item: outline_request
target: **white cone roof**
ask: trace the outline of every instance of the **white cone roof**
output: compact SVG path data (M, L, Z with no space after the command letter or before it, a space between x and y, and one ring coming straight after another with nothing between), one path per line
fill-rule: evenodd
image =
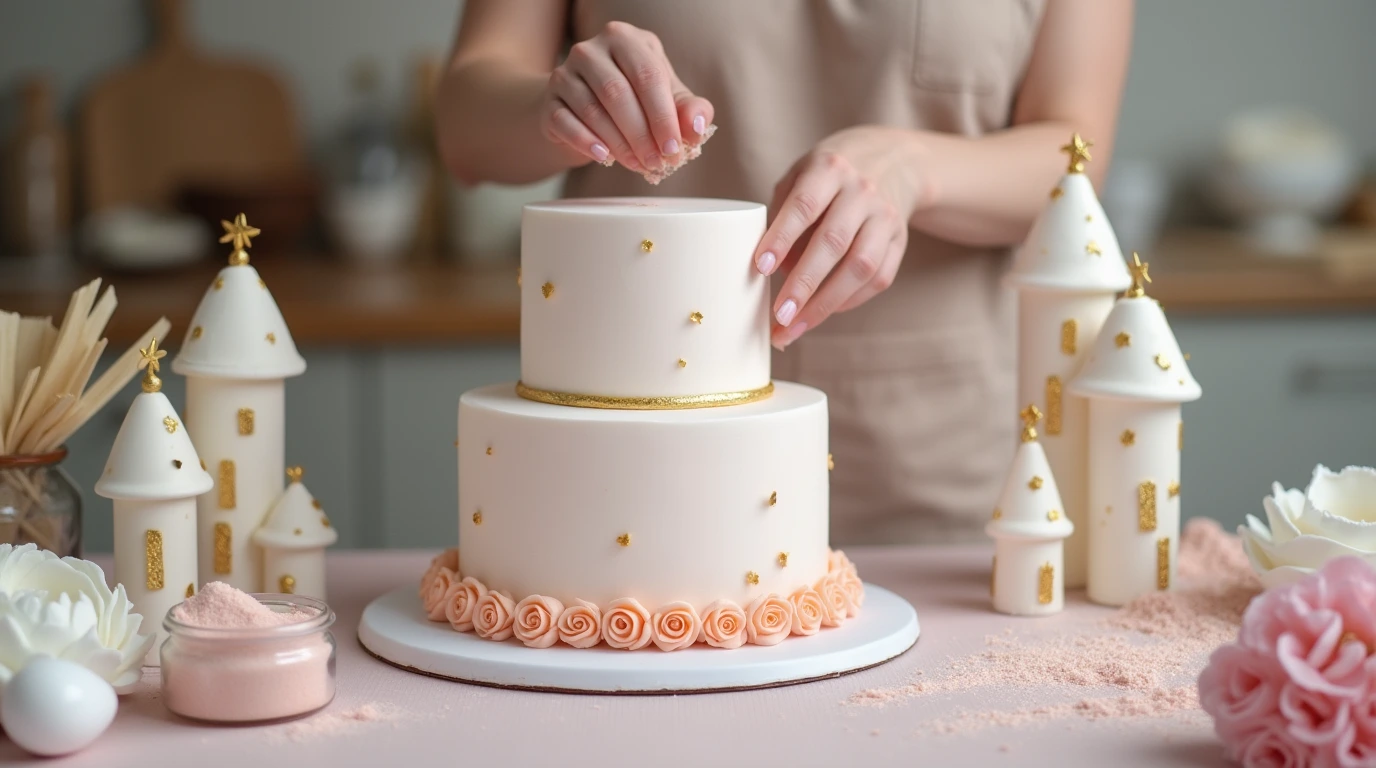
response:
M338 535L321 508L302 482L294 481L289 483L269 512L261 527L253 533L253 542L262 547L284 549L310 549L330 546L337 541Z
M187 376L241 379L279 379L299 375L305 371L306 364L298 351L277 305L254 267L246 264L226 266L207 290L194 316L172 368L176 373Z
M181 419L166 396L162 392L142 393L135 398L115 440L104 471L93 489L99 496L114 499L139 500L167 500L199 496L213 488L213 478L200 466L200 461Z
M1076 396L1178 403L1198 400L1202 394L1202 389L1192 374L1159 303L1148 296L1119 299L1108 316L1078 375L1070 382L1069 391Z
M1007 280L1013 287L1071 292L1122 292L1131 285L1131 279L1115 234L1087 176L1082 173L1066 173L1057 186L1060 195L1052 197L1034 223L1024 243L1016 252Z
M995 538L1013 538L1029 540L1050 540L1067 538L1073 533L1074 527L1067 517L1057 486L1044 450L1039 441L1022 442L1015 455L1000 495L996 517L986 525L986 533Z

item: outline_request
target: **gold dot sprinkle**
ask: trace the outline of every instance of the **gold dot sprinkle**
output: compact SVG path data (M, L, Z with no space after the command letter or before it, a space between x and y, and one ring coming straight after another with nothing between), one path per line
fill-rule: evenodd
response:
M1040 476L1033 476L1028 483L1028 487L1032 490L1039 490L1043 487L1044 481Z
M298 536L302 535L302 529L300 528L295 528L293 532L294 535Z
M185 597L190 598L194 596L195 592L194 583L188 583L188 584L185 590Z
M176 419L171 416L167 416L163 420L164 427L169 434L175 433L179 425Z
M331 524L328 518L322 516L321 521L322 526L326 528L330 528Z
M294 594L294 590L296 585L296 581L293 576L288 574L280 577L279 580L279 591L284 594Z
M789 553L787 552L779 552L777 559L778 565L781 567L787 567L788 563Z
M207 467L204 460L200 459L199 461L201 469L204 471L208 468Z
M191 336L193 340L200 339L203 334L203 328L198 325L193 328Z
M1055 509L1047 511L1046 517L1048 521L1053 522L1060 520L1061 515L1059 511Z
M183 462L177 459L173 459L172 464L175 469L179 469L183 467Z
M481 510L479 509L472 515L472 520L475 525L481 525L483 520L483 515Z
M271 344L275 344L277 340L275 333L271 332L266 334L265 339Z
M701 324L703 320L703 316L701 312L695 311L689 315L689 320L695 324Z
M778 497L777 490L771 493L768 499L768 505L771 507L776 506L778 501Z
M1162 354L1157 354L1154 359L1157 366L1162 370L1169 370L1171 366L1171 362Z
M1049 194L1049 198L1054 201L1060 198L1064 193L1062 189L1058 186L1052 189Z
M485 451L486 455L491 456L492 456L494 452L492 447L488 446Z
M260 277L258 280L259 287L262 289L266 290L267 288L265 281Z
M218 277L218 275L213 284L213 289L217 291L222 289L224 284L223 277Z
M1128 429L1123 431L1120 437L1120 442L1125 446L1131 446L1135 444L1135 434L1132 430Z
M1093 216L1088 214L1085 216L1085 220L1088 224L1089 223L1093 221Z
M616 542L622 547L629 547L632 542L632 538L631 533L627 532L621 534L616 538Z
M1118 348L1124 348L1130 346L1131 340L1130 334L1125 331L1118 333L1115 337L1115 346Z
M1190 361L1191 357L1190 353L1184 353L1182 358L1186 361Z
M755 571L751 570L746 572L746 582L751 585L759 585L759 575Z
M1000 508L994 508L992 515L992 519L997 520L1002 519L1002 512Z
M833 454L828 453L827 458L827 467L828 471L834 470L835 464Z
M555 288L552 282L546 282L541 287L541 292L544 298L548 299L553 295Z
M682 358L677 359L677 364L679 368L686 368L687 364L686 360Z
M1170 498L1174 498L1180 496L1181 487L1179 481L1173 481L1168 486L1168 494Z
M1106 506L1105 509L1105 514L1111 514L1113 510L1111 506Z
M312 505L315 509L319 510L324 509L318 499L312 499Z
M649 253L653 251L654 247L654 242L648 239L645 239L640 242L640 247L641 251L645 253Z
M1097 241L1091 240L1085 245L1085 250L1088 255L1101 256L1102 252L1100 247L1097 243Z

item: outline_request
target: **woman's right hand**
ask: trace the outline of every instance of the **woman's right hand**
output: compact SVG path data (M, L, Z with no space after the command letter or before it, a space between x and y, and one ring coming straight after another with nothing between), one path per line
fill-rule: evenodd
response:
M541 119L543 134L553 142L565 144L594 161L608 166L613 159L635 172L660 169L684 151L686 143L694 146L701 141L715 114L712 105L705 99L696 96L678 79L656 35L623 22L612 21L596 36L573 45L565 61L552 71L545 91Z

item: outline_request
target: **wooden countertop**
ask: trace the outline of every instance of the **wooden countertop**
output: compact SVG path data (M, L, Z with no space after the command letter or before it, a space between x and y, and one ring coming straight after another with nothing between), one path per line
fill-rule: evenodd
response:
M364 268L318 257L288 257L269 255L253 261L272 290L298 345L362 345L497 342L516 341L519 333L519 299L514 264L479 268L442 264L408 264L392 268ZM1168 234L1150 257L1153 281L1150 291L1171 313L1286 312L1376 312L1376 231L1346 231L1326 235L1318 256L1292 259L1260 257L1250 252L1235 233L1203 230ZM217 261L173 273L146 275L106 275L118 292L119 308L106 330L112 344L129 343L163 314L171 320L178 339L221 263ZM19 274L14 263L0 260L0 309L61 318L72 289L98 272L80 272L39 285Z

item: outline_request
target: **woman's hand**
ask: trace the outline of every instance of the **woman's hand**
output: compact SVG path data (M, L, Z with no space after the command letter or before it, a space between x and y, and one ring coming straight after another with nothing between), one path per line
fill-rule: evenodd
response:
M684 150L686 137L694 145L700 142L715 113L711 104L688 90L675 74L657 35L625 23L612 21L596 36L573 45L565 61L552 71L543 98L541 129L551 141L568 145L578 153L600 163L609 165L612 159L637 172L660 169Z
M890 286L898 270L907 244L909 222L920 194L912 150L913 132L866 126L843 130L827 138L796 162L776 187L770 208L774 217L755 254L755 265L765 276L784 268L788 273L772 309L776 324L771 333L773 345L782 349L835 313L859 306Z

